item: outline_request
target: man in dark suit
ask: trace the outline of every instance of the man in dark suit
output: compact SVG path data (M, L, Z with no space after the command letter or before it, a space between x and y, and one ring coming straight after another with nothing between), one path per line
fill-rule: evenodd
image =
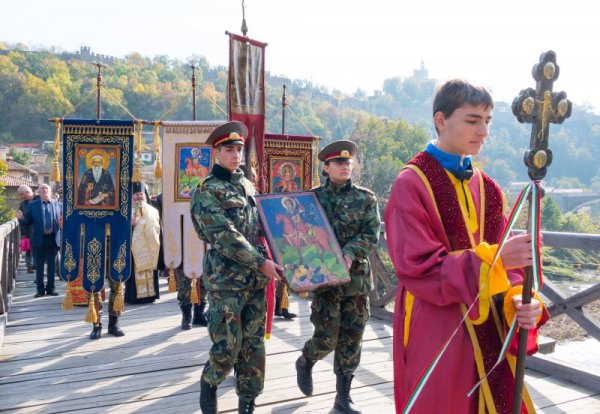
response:
M28 205L29 208L24 215L21 211L17 211L16 215L21 225L31 225L32 231L30 244L35 259L37 292L35 296L37 298L41 297L45 295L57 296L59 294L55 290L54 282L55 270L55 261L59 246L61 206L58 201L51 197L52 189L46 184L41 184L38 189L40 199L31 201ZM47 264L47 282L44 290L44 264Z

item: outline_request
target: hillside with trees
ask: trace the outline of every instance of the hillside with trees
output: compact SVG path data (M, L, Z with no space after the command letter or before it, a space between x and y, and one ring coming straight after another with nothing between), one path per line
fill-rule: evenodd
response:
M281 95L284 82L287 86L288 108L286 115L286 132L292 134L315 135L322 137L324 145L334 139L348 138L357 141L362 151L356 172L360 182L376 191L382 201L386 199L393 178L404 163L433 137L431 122L431 101L436 80L429 78L423 65L411 77L384 79L381 90L368 97L359 88L351 97L301 79L287 79L267 73L267 132L281 132ZM23 45L0 44L0 144L8 145L12 142L39 142L53 138L53 127L47 120L52 117L93 118L96 113L96 65L73 58L73 54L56 53L52 50L26 51ZM202 56L194 55L185 62L162 55L149 57L134 53L123 59L117 59L103 71L102 118L161 120L188 120L192 118L191 63L196 66L197 94L197 117L204 120L225 119L227 67L213 66ZM571 117L562 125L551 125L550 146L554 153L554 160L547 177L547 183L552 186L600 190L600 117L582 107L574 106ZM497 102L490 136L477 162L506 188L510 182L528 180L523 163L523 154L529 144L530 126L519 124L511 112L509 103Z

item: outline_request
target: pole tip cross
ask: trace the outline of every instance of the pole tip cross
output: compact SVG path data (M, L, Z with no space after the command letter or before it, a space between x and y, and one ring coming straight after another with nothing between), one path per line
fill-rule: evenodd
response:
M552 92L553 84L560 74L560 69L556 62L556 52L548 51L541 54L539 62L533 66L532 75L536 82L536 89L528 88L520 91L519 95L512 101L512 111L520 123L532 123L530 147L524 154L524 161L528 169L529 177L533 180L540 180L544 178L552 161L552 152L548 147L549 123L560 124L571 115L572 103L568 100L565 92Z

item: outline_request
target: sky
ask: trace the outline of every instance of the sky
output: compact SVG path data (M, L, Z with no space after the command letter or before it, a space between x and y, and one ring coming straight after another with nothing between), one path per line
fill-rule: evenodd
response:
M500 0L492 1L444 0L244 0L249 37L267 43L266 68L271 74L309 81L313 84L351 94L360 88L369 95L383 88L384 79L396 77L407 78L423 63L431 78L441 81L454 77L460 77L488 87L497 101L511 102L521 89L536 86L530 72L542 53L549 50L556 51L560 74L553 91L565 91L569 99L600 114L600 87L597 76L600 71L600 57L596 44L600 39L600 25L590 0L544 1ZM0 7L3 16L0 28L0 41L26 44L29 48L54 47L61 51L78 51L81 46L89 46L93 52L121 57L137 51L145 56L165 55L183 60L195 54L205 56L212 66L228 64L228 40L225 31L241 34L242 0L105 0L94 2L86 0L2 0Z

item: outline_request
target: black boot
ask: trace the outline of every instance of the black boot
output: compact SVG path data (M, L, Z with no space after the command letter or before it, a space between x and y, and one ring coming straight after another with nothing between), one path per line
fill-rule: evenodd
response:
M313 391L312 369L315 363L307 359L303 355L298 358L296 362L297 378L297 383L299 388L304 394L308 396L312 395Z
M102 325L100 322L99 324L95 324L93 325L93 329L90 335L90 339L94 340L101 339Z
M217 388L216 386L212 386L207 383L201 378L200 383L200 396L199 401L200 407L202 414L217 414L217 395L216 397Z
M240 398L239 401L238 410L238 414L247 414L254 413L255 404L255 400L254 398L248 399L244 398L244 399Z
M181 313L182 311L181 329L183 330L187 330L191 329L191 321L192 317L191 315L192 309L192 305L190 304L186 304L184 305L180 305Z
M283 308L281 312L281 317L282 315L285 319L290 320L296 317L297 315L293 313L290 313L287 308Z
M337 374L336 389L337 392L334 405L335 409L343 412L349 414L360 414L361 412L359 408L355 406L349 394L350 393L351 383L353 378L353 374Z
M125 335L123 331L120 328L118 324L118 316L116 315L109 315L109 318L108 333L113 335L117 337L121 337Z
M204 310L207 303L203 301L199 304L194 306L193 326L194 325L196 325L205 327L209 324L204 314Z

